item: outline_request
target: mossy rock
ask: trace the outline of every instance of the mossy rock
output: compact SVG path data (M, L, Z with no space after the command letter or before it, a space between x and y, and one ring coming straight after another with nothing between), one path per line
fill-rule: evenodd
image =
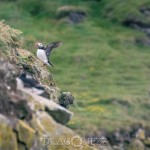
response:
M31 148L34 142L35 134L37 132L24 122L20 120L19 120L16 126L16 129L18 136L19 141L23 142L21 143L25 143L25 144L28 149Z
M51 116L50 116L45 112L37 112L35 115L35 119L32 120L32 126L37 129L38 133L40 136L40 140L41 144L39 145L42 145L49 150L69 150L76 149L79 145L81 150L94 150L96 149L90 146L86 143L83 141L82 145L80 146L80 140L83 139L77 135L70 129L62 125L55 122ZM47 138L51 138L57 143L52 143L51 144L49 140L48 142L50 143L43 143L45 142L43 140ZM74 141L73 143L69 143L68 146L64 141L67 139L71 141L75 140Z
M49 100L45 98L35 94L33 94L29 92L25 89L20 89L22 93L24 93L26 95L29 106L32 110L33 111L45 111L50 115L58 122L62 124L65 124L72 118L73 114L73 113L68 110L57 104L51 100Z
M13 150L18 150L17 139L15 133L14 133L12 128L11 128L9 124L9 120L5 117L1 115L0 116L0 150L11 150L13 147Z
M134 140L133 140L129 146L128 150L145 150L145 146L144 145L140 140L136 139Z
M144 144L148 147L150 147L150 137L148 137L144 140Z

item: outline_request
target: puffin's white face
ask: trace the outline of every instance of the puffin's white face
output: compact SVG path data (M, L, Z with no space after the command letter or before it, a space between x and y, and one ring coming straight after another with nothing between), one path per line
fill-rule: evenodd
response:
M37 43L38 48L39 47L43 47L43 44L41 43Z

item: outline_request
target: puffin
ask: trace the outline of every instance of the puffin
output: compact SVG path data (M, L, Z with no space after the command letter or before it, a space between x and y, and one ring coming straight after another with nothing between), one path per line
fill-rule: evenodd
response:
M40 85L38 81L33 78L33 77L26 74L27 73L22 73L17 79L16 77L17 83L17 89L25 88L29 90L27 91L29 91L38 95L40 95L44 93L45 91L44 87Z
M38 49L36 54L39 59L45 64L43 65L46 65L54 67L50 60L50 56L53 49L58 47L63 43L60 41L55 41L57 42L53 42L49 44L46 46L45 46L41 43L39 43L39 42L34 45L36 45Z

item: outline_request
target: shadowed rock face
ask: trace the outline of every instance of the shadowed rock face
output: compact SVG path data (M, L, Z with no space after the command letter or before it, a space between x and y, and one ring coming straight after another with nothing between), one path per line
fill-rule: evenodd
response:
M142 14L144 14L146 16L150 16L150 7L142 7L140 10Z
M86 16L85 12L70 12L68 16L68 18L70 22L70 23L74 23L75 24L80 22L83 21Z
M32 111L39 110L41 111L41 110L45 111L51 115L57 122L64 124L68 122L71 118L72 117L72 113L60 106L53 102L51 98L51 100L46 99L42 97L32 93L26 90L26 88L20 87L20 89L16 87L16 83L17 71L15 67L5 61L0 61L0 108L0 113L7 116L12 117L12 116L21 119L31 120L32 119ZM68 95L66 94L64 94L64 102L67 98L69 101L70 97L70 94L68 91ZM36 109L36 106L38 102L39 108L40 109ZM28 100L26 100L27 98L28 96ZM25 95L27 96L22 96ZM41 104L41 108L40 106Z
M32 115L31 111L25 100L17 93L16 86L16 78L17 74L16 70L14 66L4 61L0 61L0 113L9 117L13 117L12 116L16 117L20 119L31 119Z
M148 35L150 28L150 24L146 23L145 23L141 20L139 20L135 18L128 18L130 19L126 19L123 23L123 25L127 26L128 27L134 28L140 31L146 32Z
M147 35L147 38L139 38L135 39L135 42L141 45L150 46L150 23L144 22L144 20L133 18L129 18L131 19L127 19L123 22L123 26L124 25L128 27L130 27L143 32ZM144 15L146 16L144 17L149 17L150 15L150 8L146 7L144 7L140 9L141 13Z
M75 143L76 145L70 143L69 145L64 143L65 144L50 144L51 138L53 138L56 142L62 140L62 142L69 138L70 140L76 136L74 132L68 128L62 125L68 122L72 118L72 113L67 110L59 105L50 100L34 94L28 91L24 87L16 88L16 82L17 70L14 66L9 63L5 61L1 60L0 63L0 149L5 150L44 150L59 149L66 150L66 149L70 150L74 149L74 146L78 145L84 150L94 150L94 148L90 147L84 141L84 145L79 145L80 141L79 140ZM46 137L49 140L48 144L43 143Z
M135 39L135 41L136 43L141 45L150 46L150 25L149 23L145 23L144 21L134 18L128 18L130 19L126 19L123 23L123 25L128 27L133 28L140 31L144 32L146 34L147 38L139 38ZM144 11L143 9L142 13Z

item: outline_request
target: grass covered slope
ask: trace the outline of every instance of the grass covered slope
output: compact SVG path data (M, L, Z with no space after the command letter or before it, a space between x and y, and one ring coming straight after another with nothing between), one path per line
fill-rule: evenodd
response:
M51 57L55 67L50 69L54 76L59 87L65 91L69 89L74 95L76 100L74 106L70 109L75 113L73 120L68 125L84 135L88 133L96 131L101 128L111 130L117 127L123 127L139 121L144 124L148 124L150 112L149 111L150 105L148 93L150 82L149 74L150 72L150 61L149 48L138 45L133 41L137 37L145 36L144 34L128 28L123 27L119 24L113 23L102 17L104 11L110 6L113 8L113 16L119 19L119 21L126 15L121 8L126 9L127 13L131 9L132 4L134 9L145 2L138 1L135 6L133 1L124 2L124 6L120 6L123 2L115 1L103 0L100 2L82 1L81 4L79 0L75 2L63 1L52 2L47 1L50 6L54 6L52 8L51 16L47 17L41 15L33 17L26 12L20 11L14 3L1 3L0 8L2 8L0 15L0 19L6 19L6 22L23 31L26 39L26 43L25 47L35 52L34 42L38 40L47 43L57 40L62 40L64 44L58 49L54 51ZM56 8L66 4L75 5L82 7L87 8L88 12L88 16L84 22L77 25L72 25L63 23L55 19L55 14ZM6 12L7 8L14 8L14 16L11 16L11 11Z
M64 45L60 51L54 53L53 60L56 66L53 71L58 84L64 89L70 88L76 98L76 103L73 109L75 113L74 121L70 122L71 127L78 128L83 131L87 129L95 128L114 128L117 126L122 126L135 122L148 122L149 111L148 92L150 82L149 75L149 63L150 57L148 48L144 47L139 47L134 44L134 36L136 36L136 32L117 26L115 26L108 28L101 26L98 27L92 24L82 24L77 27L68 29L67 26L65 30L70 34L63 37ZM64 32L64 27L60 34Z
M146 23L150 23L150 20L147 12L147 15L145 15L142 11L143 8L147 8L148 11L150 7L150 1L148 0L130 0L112 0L114 1L106 0L100 0L102 1L98 4L100 5L96 5L97 9L95 9L96 12L104 16L109 17L107 18L115 22L122 22L127 19L134 19L141 20ZM98 8L99 7L99 10Z

